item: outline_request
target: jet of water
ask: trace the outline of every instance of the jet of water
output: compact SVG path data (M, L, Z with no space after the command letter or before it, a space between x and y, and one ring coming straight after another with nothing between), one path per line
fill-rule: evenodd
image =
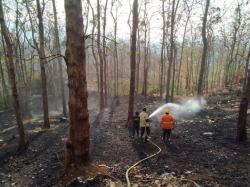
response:
M157 117L160 118L160 117L164 112L165 109L170 109L171 113L175 118L175 119L179 119L190 116L194 115L202 109L206 103L205 99L204 98L196 99L198 98L193 98L179 104L173 103L167 103L163 105L158 108L151 114L150 114L149 118Z

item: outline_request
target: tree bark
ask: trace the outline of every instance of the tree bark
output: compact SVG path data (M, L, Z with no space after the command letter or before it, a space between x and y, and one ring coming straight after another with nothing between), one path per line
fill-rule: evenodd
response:
M38 50L40 61L41 74L42 82L42 91L44 116L44 124L43 128L49 128L50 126L49 120L48 105L48 100L47 81L45 68L45 64L47 64L47 62L45 52L45 43L44 32L43 17L40 2L40 0L36 0L37 8L38 23L39 35L39 52Z
M135 86L135 80L136 62L136 40L138 25L138 0L134 0L133 7L133 23L131 36L130 57L130 86L129 97L128 116L128 123L129 127L132 123L134 110L134 104Z
M81 167L85 162L89 160L89 126L89 115L87 105L87 93L86 70L85 40L84 32L82 12L82 7L81 0L65 0L66 28L66 35L67 39L66 44L66 53L65 51L68 77L69 97L69 106L70 126L70 130L69 137L66 143L65 162L66 171L67 170L72 167Z
M97 0L97 30L98 34L97 32L97 47L99 56L100 66L100 110L103 110L105 106L104 99L104 69L103 65L104 65L102 53L101 46L101 32L100 25L101 27L100 18L100 4L99 0Z
M62 104L63 112L63 116L67 116L66 98L65 97L64 81L63 74L63 64L62 57L58 57L57 60L59 67L59 74L61 94ZM53 9L54 19L54 33L56 45L56 52L57 54L61 54L61 49L59 35L57 19L57 12L55 2L55 0L52 0Z
M173 0L172 5L171 22L170 40L170 53L169 64L167 78L166 90L166 94L165 98L166 102L167 102L171 101L170 94L170 87L171 75L171 71L174 58L174 54L173 56L174 50L174 33L175 17L175 0Z
M1 31L3 36L6 43L7 51L6 58L7 56L8 70L8 75L10 80L12 92L13 102L17 123L19 135L19 148L22 149L24 148L26 144L26 140L24 127L23 124L22 117L19 100L19 96L18 94L16 82L15 69L13 57L14 56L13 49L13 44L11 40L11 37L5 22L4 18L4 14L3 9L2 0L0 0L0 17Z
M166 34L165 29L166 29L165 12L165 0L162 0L162 12L163 20L162 41L161 51L160 64L160 87L159 85L160 91L160 96L162 99L163 93L163 77L164 69L164 65L165 61L164 63L165 57L164 58L165 50L165 42Z
M209 9L210 0L207 0L206 2L206 6L204 15L203 20L202 33L203 47L203 51L202 55L201 64L199 75L198 84L197 95L200 96L203 94L203 82L206 64L207 52L207 46L208 46L206 33L207 23L208 7Z
M103 41L102 39L103 48L102 52L104 65L104 106L107 107L108 103L108 90L107 86L108 82L107 84L108 69L108 65L106 53L106 14L107 10L108 0L106 0L104 8L103 23L103 35L102 37Z
M239 109L239 113L237 127L237 133L236 140L239 142L246 141L247 139L246 125L247 123L247 113L250 96L250 70L248 70L247 83L246 87L243 91L243 92L241 100Z

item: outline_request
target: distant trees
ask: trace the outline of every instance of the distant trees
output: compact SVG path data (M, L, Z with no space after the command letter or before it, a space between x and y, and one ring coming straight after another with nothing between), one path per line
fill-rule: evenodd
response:
M16 75L14 61L13 57L14 55L13 48L13 44L10 33L5 22L3 8L2 0L0 0L0 16L1 32L4 38L6 45L6 57L8 74L11 85L11 88L13 100L13 105L15 110L15 114L17 122L18 129L19 135L19 148L22 149L25 147L26 143L25 133L23 124L21 111L20 106L19 96L17 88L16 79Z
M47 60L45 52L45 42L44 31L43 16L44 8L41 8L40 0L36 0L36 3L38 23L39 43L38 43L36 38L35 35L35 26L32 17L30 7L27 1L28 0L25 0L27 12L28 12L29 19L32 32L32 38L34 45L33 47L36 49L39 57L40 62L40 66L42 85L42 99L43 107L44 123L43 128L49 128L50 126L49 120L48 103L48 96L47 83L47 79L45 67L47 63ZM43 6L45 6L44 3Z
M63 115L66 116L67 114L66 100L65 95L64 81L63 72L63 64L62 57L58 57L57 60L59 68L59 77L61 97L63 111ZM60 55L61 53L61 46L60 41L58 28L57 13L56 7L55 0L52 0L53 9L54 21L54 29L55 45L57 55Z
M89 160L89 117L87 103L87 92L86 69L85 38L83 24L82 7L81 0L65 0L66 26L66 39L67 37L66 46L66 62L68 75L69 97L69 106L70 128L69 136L66 142L65 163L66 171L73 167L77 168L82 166L85 162Z

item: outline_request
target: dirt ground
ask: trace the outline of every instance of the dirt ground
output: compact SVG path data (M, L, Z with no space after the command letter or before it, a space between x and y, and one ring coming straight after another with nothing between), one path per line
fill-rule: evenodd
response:
M172 181L175 185L171 186L185 186L180 183L176 183L176 181L192 180L201 186L235 186L245 187L250 186L250 141L240 144L235 142L237 115L240 96L239 92L231 92L214 95L207 98L207 105L203 110L194 116L177 121L177 124L173 132L172 143L167 146L161 141L161 130L157 122L151 122L151 140L161 147L162 151L158 156L143 163L137 167L131 172L130 177L132 184L136 186L165 186ZM0 138L5 144L0 147L0 186L62 186L60 179L63 173L63 158L64 142L68 132L68 122L61 123L58 116L51 119L52 122L51 129L43 132L40 128L42 122L39 118L26 122L25 126L28 131L29 147L23 152L16 152L16 142L17 140L14 116L11 110L9 111L4 111L0 113ZM124 185L126 184L125 173L126 169L135 162L156 151L156 149L151 143L144 143L137 138L130 138L126 124L128 102L127 97L120 97L120 104L116 106L115 102L112 103L110 108L98 115L97 104L96 99L90 96L89 100L91 128L91 160L94 164L107 166L109 175L119 181ZM140 111L144 105L152 112L164 102L157 97L137 97L136 102L136 109ZM92 181L92 183L78 184L73 183L69 186L102 186L103 181ZM203 135L204 132L211 132L213 135Z

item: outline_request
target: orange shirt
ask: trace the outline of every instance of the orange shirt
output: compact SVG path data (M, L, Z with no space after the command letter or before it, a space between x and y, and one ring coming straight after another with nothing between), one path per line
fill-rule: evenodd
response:
M169 114L165 114L162 118L161 121L161 127L164 129L172 129L173 127L174 120L173 116Z

